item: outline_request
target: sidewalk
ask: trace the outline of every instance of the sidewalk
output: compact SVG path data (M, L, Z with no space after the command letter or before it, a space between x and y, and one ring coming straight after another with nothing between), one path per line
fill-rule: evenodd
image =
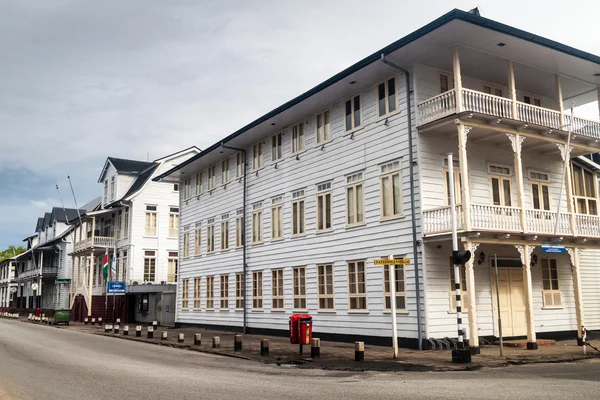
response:
M586 356L582 354L582 348L576 345L575 340L557 342L556 345L540 346L538 350L532 351L516 347L504 347L505 360L500 358L498 346L481 347L481 355L474 355L471 364L452 364L450 350L420 351L400 348L398 360L392 359L393 351L391 347L365 345L365 359L362 363L354 361L354 343L321 341L321 356L317 359L310 359L311 346L304 346L304 353L301 357L298 353L298 345L289 344L289 338L259 335L243 335L243 351L234 353L234 339L235 333L203 329L158 327L155 331L153 339L146 339L147 331L144 325L141 338L135 337L135 325L129 325L129 335L124 337L121 324L119 334L104 333L104 326L92 326L79 323L72 323L68 326L60 325L58 328L156 344L240 358L279 365L292 365L298 368L317 368L337 370L360 371L466 371L520 364L570 362L588 359L600 359L600 354L588 347ZM260 339L269 339L270 356L260 356ZM202 342L200 346L193 345L194 333L202 333ZM221 345L218 349L212 349L212 339L215 335L220 337ZM180 333L184 333L184 343L178 343L177 338ZM161 332L168 331L168 340L161 340ZM24 322L31 323L26 318Z

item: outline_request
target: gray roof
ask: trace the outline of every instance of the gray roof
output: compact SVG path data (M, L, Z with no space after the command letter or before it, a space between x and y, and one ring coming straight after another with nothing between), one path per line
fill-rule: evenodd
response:
M101 201L102 197L100 196L83 205L81 208L82 209L86 212L94 211L94 210L98 209L101 204Z
M63 222L67 223L72 220L78 217L78 213L77 209L70 209L72 208L65 209L57 207L53 207L52 212L51 221ZM80 213L84 213L86 210L79 210Z
M143 171L154 164L153 162L149 162L133 160L117 158L112 157L108 157L108 159L118 172L123 173L139 173Z
M124 199L140 190L144 185L151 177L154 172L158 166L158 164L154 164L149 168L139 175L135 182L133 184L128 191L123 197Z
M39 217L37 220L35 232L38 232L42 230L43 226L44 219L43 217Z

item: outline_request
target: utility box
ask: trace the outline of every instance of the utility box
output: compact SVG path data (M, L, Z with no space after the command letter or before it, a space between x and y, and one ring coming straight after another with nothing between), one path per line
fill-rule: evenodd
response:
M289 325L290 343L293 344L308 345L311 343L312 335L312 316L307 314L293 314L289 319Z

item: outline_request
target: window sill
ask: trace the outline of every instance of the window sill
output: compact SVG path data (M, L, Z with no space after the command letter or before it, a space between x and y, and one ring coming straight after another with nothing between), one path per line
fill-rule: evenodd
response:
M285 309L271 309L271 312L274 313L285 313Z
M396 314L397 315L410 315L409 311L403 310L398 311L397 309ZM384 310L383 314L391 315L391 311L389 310Z
M541 310L562 310L565 308L562 306L546 306L541 308L543 309Z
M380 221L381 223L396 220L402 219L406 216L404 214L400 214L400 215L391 216L387 217L380 217Z
M154 239L158 239L158 236L154 236L144 235L143 238Z
M265 311L262 309L251 309L251 312L258 312L262 313Z
M215 254L215 251L213 251L205 253L208 255L212 255Z
M193 258L196 259L200 258L203 256L200 254L196 255L194 255Z
M307 309L294 309L293 308L292 313L301 313L305 314L309 312L308 311Z
M258 242L252 242L252 245L261 245L265 243L262 241Z
M186 256L182 257L182 260L188 260L192 258L191 256Z
M344 134L347 135L355 133L363 129L363 127L361 124L360 126L353 128L350 130L344 131ZM361 118L362 120L362 115ZM344 128L345 130L345 127Z
M457 311L455 310L451 310L446 312L448 313L446 314L457 314ZM461 310L461 315L468 314L468 311L464 310Z
M317 313L336 314L338 312L334 309L331 310L318 310Z
M346 229L352 229L361 227L366 226L366 223L362 222L364 223L355 224L351 225L346 225Z
M214 308L210 308L205 310L207 312L213 312L216 310Z
M371 312L368 310L350 310L349 309L348 314L368 314Z
M378 116L377 121L375 122L379 122L395 115L399 114L400 111L398 107L397 106L396 110L381 116Z
M289 158L291 159L294 159L307 151L307 150L305 147L303 150L293 153L292 152Z
M220 249L220 252L223 253L227 252L231 249L227 248L225 249Z
M317 230L315 234L318 235L330 233L334 232L332 228L329 229L323 230Z
M178 238L179 237L174 237L168 236L167 239L177 240Z
M188 308L182 308L181 311L190 311L190 309Z
M292 239L295 238L299 238L306 237L306 233L304 233L300 234L292 235Z
M275 242L279 242L284 241L284 238L282 237L280 238L273 238L271 239L271 243Z

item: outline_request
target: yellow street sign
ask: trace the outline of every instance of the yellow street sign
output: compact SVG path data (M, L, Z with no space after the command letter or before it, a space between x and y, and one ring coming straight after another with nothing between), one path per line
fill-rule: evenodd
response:
M378 259L374 260L374 265L406 265L410 264L410 260L408 259Z

